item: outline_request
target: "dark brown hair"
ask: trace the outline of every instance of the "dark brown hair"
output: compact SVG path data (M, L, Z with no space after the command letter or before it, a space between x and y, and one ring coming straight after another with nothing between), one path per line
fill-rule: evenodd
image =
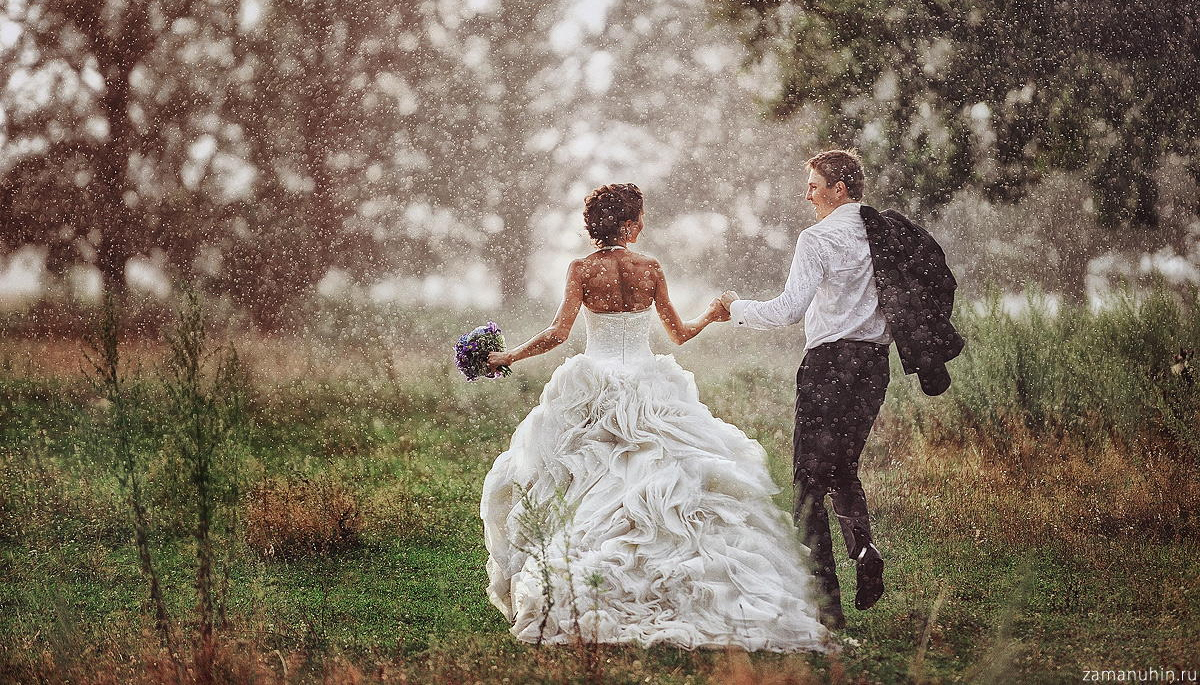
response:
M636 185L629 183L605 185L595 189L585 198L584 219L589 234L593 241L601 245L615 244L626 221L636 221L643 210L643 195Z
M831 186L840 181L846 184L849 197L853 200L858 201L862 199L865 183L865 177L860 158L855 150L842 150L838 149L821 152L807 161L807 166L815 170L825 179L827 186Z

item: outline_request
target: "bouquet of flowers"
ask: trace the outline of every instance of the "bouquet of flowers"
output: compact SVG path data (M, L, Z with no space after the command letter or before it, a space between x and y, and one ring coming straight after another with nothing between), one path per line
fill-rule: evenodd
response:
M487 359L490 352L504 351L505 343L500 328L490 320L486 326L480 326L461 336L455 346L456 366L470 382L481 376L493 378L497 375L507 376L512 372L509 366L499 366L496 373L488 372Z

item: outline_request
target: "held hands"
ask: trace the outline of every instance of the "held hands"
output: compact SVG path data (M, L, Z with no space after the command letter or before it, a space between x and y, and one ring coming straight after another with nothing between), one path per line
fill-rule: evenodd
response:
M713 321L726 321L730 320L729 304L738 298L736 293L732 291L727 291L713 301L710 305L708 313Z
M711 302L705 315L709 320L715 322L727 321L731 318L728 311L724 306L718 296Z

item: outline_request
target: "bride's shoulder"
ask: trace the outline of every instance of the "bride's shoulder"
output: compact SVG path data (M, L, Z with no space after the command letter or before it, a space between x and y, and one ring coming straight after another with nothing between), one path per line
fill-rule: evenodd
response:
M653 256L648 254L635 252L630 252L628 255L629 260L634 263L643 264L653 267L660 267L658 260Z
M651 255L640 253L629 253L625 268L635 274L639 274L650 279L655 282L665 279L663 269L658 259Z

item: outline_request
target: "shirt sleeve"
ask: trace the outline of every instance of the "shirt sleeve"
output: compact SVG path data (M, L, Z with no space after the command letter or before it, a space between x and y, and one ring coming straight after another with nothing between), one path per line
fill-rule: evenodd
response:
M736 326L764 330L788 326L802 321L825 274L826 267L817 243L806 231L800 233L786 284L781 294L769 301L737 300L730 304L731 319Z

